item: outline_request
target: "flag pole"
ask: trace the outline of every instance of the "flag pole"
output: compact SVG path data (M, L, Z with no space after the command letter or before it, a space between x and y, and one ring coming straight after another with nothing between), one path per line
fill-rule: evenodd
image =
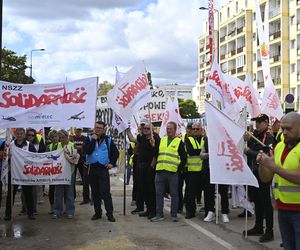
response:
M123 182L123 216L127 215L126 214L126 173L127 157L127 153L126 136L126 129L124 132L124 154L125 158L124 163L124 168L123 172L124 170L123 177L124 181Z
M139 126L137 121L135 117L135 115L133 115L134 120L137 127L138 129Z
M251 137L261 145L264 147L267 146L262 142L250 132L245 130L245 128L244 128L239 124L237 123L233 120L226 114L219 109L217 108L207 100L204 101L209 104L215 109L218 111L228 119L235 123L235 124L241 128Z
M216 184L216 204L215 208L216 212L216 224L219 224L218 217L219 211L218 213L219 209L219 186L220 185Z
M246 239L248 235L247 231L248 225L248 210L246 207L245 220L245 237ZM248 185L246 185L246 200L248 200Z
M149 101L147 105L148 111L149 120L150 126L151 137L153 140L153 132L152 123L150 110L149 103Z

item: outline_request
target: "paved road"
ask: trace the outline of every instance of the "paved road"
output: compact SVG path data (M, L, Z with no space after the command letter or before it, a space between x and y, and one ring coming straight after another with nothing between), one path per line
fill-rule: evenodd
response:
M51 216L47 214L48 208L48 201L46 196L44 204L39 206L39 214L36 221L30 221L24 216L17 215L20 210L20 203L18 202L14 209L14 219L13 223L0 221L0 249L84 249L100 249L107 250L124 249L129 250L148 249L153 250L164 249L177 250L202 249L206 250L219 249L279 249L280 239L277 222L275 225L275 241L262 244L258 243L258 237L250 237L247 239L242 238L242 231L244 228L244 220L237 218L237 214L241 213L241 209L237 209L231 210L230 217L231 221L227 224L203 223L203 213L199 213L197 217L187 221L182 215L177 223L172 222L168 211L165 212L166 220L161 222L155 223L150 222L146 219L129 213L134 208L130 206L131 187L127 186L128 190L127 197L127 215L123 217L123 188L120 176L111 176L113 198L115 210L116 223L112 223L108 222L105 216L100 220L91 221L90 218L93 214L93 207L89 205L79 205L81 197L78 197L76 204L76 215L74 219L63 218L56 220L51 219ZM170 202L165 201L166 210L169 210ZM254 224L253 217L249 221L249 227ZM275 223L277 220L277 215L275 215ZM79 191L81 186L76 186ZM3 214L3 208L0 212Z

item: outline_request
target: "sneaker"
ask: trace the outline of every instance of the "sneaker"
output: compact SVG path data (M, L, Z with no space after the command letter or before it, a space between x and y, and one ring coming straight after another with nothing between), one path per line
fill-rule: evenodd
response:
M210 222L215 220L215 213L210 211L209 211L206 217L204 218L204 222Z
M145 211L147 212L140 213L139 216L142 217L148 217L149 213L150 212Z
M67 217L69 219L73 219L75 217L71 214L68 214Z
M107 215L108 221L113 222L115 222L116 221L113 215L109 215L108 216Z
M165 219L164 216L156 216L151 219L149 220L152 222L156 222L163 221Z
M52 217L52 219L58 219L58 215L57 214L53 214Z
M223 223L229 223L229 219L227 214L222 214L222 219Z
M194 213L192 214L187 213L185 217L186 219L190 219L195 217L195 214Z
M28 219L31 220L35 220L36 219L33 214L29 215L28 214Z
M145 212L142 210L136 209L132 211L131 210L131 214L139 214Z
M259 238L259 242L263 243L268 242L274 240L274 236L273 232L271 233L267 233L267 232L264 234Z
M97 220L102 218L102 215L100 214L94 214L91 218L91 220Z
M178 217L176 216L177 217L172 217L172 221L174 222L178 222Z
M253 228L247 231L247 235L250 236L260 236L264 234L262 227L261 229L260 229L256 227ZM245 231L244 229L243 234L245 237Z
M147 216L147 220L148 218L149 220L155 217L157 215L155 213L151 213Z

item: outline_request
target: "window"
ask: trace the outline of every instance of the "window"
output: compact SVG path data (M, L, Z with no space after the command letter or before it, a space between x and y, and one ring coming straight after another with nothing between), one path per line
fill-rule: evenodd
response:
M295 64L291 64L291 73L295 73L296 64L295 66Z
M253 57L253 61L256 61L256 54L254 52Z
M257 20L256 19L256 13L253 13L253 21Z
M295 39L293 40L291 40L291 44L290 45L293 50L295 47Z
M245 56L243 55L244 56L239 56L236 61L237 66L238 68L244 66L245 64Z
M230 8L228 6L227 11L227 18L229 18L230 14Z
M236 2L236 13L238 13L238 2Z

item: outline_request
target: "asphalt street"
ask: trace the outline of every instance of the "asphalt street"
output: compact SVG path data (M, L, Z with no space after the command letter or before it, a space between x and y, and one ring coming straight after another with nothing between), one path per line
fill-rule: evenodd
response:
M122 175L111 176L111 182L116 222L112 223L108 221L105 215L99 220L91 222L90 218L93 214L93 208L90 204L84 205L79 205L82 199L81 194L82 186L77 184L76 214L74 219L61 218L54 220L48 213L48 197L44 197L44 202L38 208L38 213L36 221L29 221L26 216L18 216L21 206L18 195L16 204L14 208L14 217L12 222L6 222L2 219L0 221L0 249L101 249L105 250L114 249L134 250L141 249L170 249L174 250L185 249L183 250L196 249L210 250L217 249L274 249L272 250L280 249L280 238L277 221L277 212L275 211L274 219L275 225L275 240L271 242L262 244L258 242L258 237L249 237L246 239L241 235L245 227L245 220L236 217L242 210L241 208L235 209L231 209L229 215L230 223L224 224L220 220L218 226L215 222L207 223L203 222L204 213L199 211L195 218L188 220L184 218L184 214L179 215L179 222L172 222L169 213L170 201L165 199L165 220L160 222L153 223L146 219L130 213L135 207L130 206L131 200L131 185L126 186L127 190L126 201L126 216L123 215L123 190ZM252 227L254 223L254 216L248 220L248 228ZM1 217L3 219L4 208L2 207L0 211Z

